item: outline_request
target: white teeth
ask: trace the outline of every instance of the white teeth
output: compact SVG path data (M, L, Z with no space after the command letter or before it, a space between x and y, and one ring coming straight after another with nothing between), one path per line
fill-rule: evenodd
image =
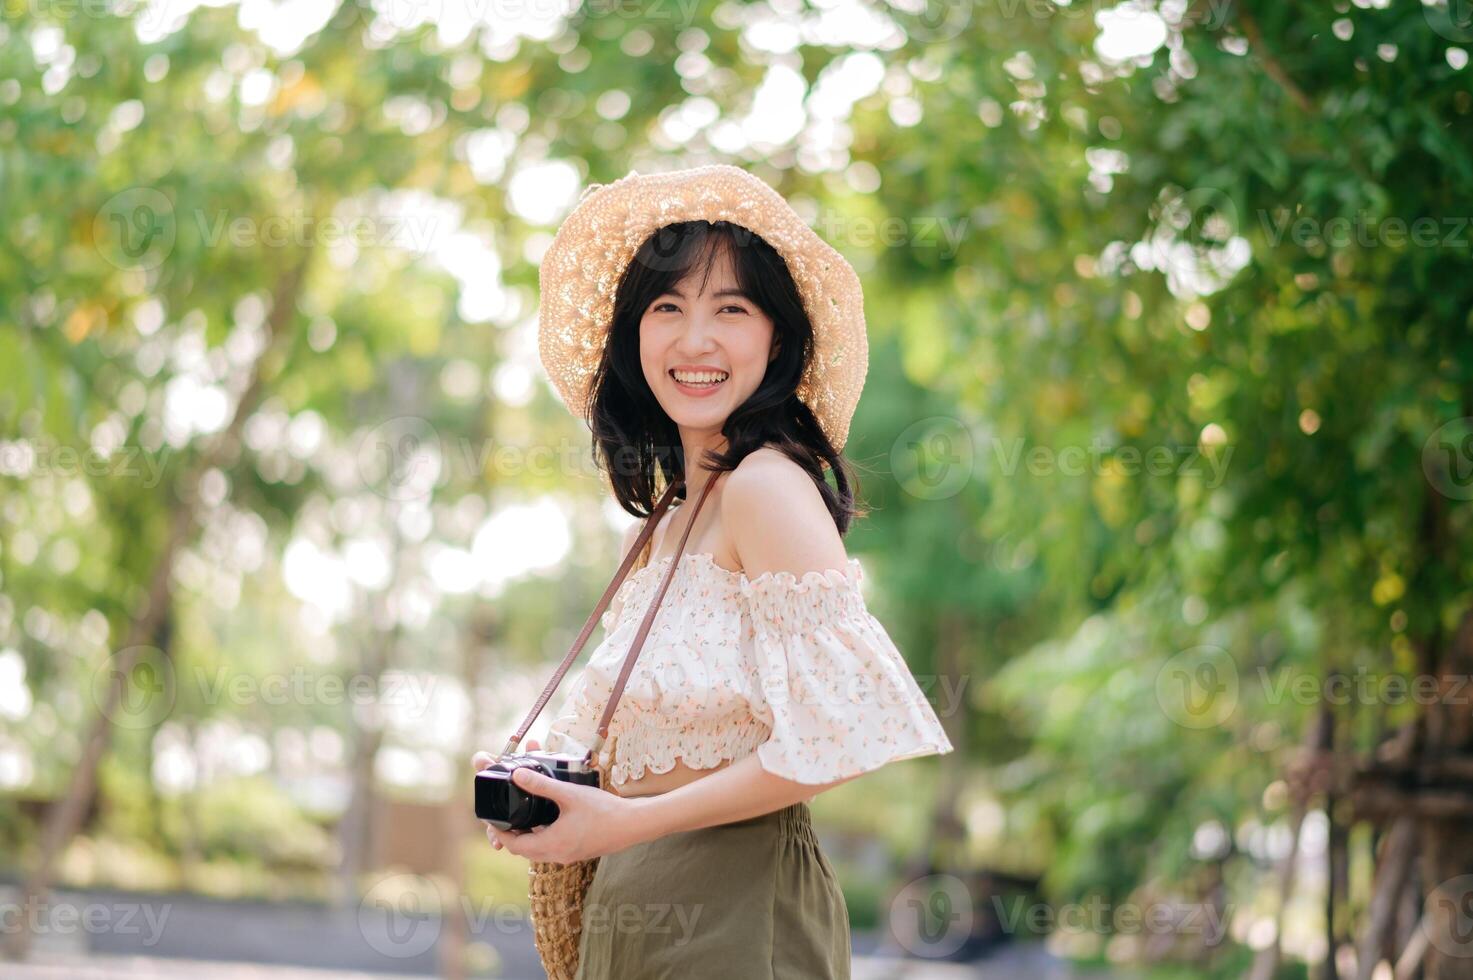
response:
M719 382L725 380L729 375L722 373L696 372L692 373L677 371L671 372L679 382L695 384Z

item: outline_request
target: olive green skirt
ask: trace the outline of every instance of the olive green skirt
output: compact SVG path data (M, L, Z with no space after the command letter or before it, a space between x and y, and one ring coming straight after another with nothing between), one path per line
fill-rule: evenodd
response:
M585 896L577 980L850 980L851 940L848 913L837 879L814 834L808 803L803 802L744 821L673 834L602 857Z

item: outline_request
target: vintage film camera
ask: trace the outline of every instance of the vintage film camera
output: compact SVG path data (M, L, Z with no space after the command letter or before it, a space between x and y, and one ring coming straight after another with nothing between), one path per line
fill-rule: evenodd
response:
M512 773L519 768L528 767L558 780L598 788L600 773L593 767L586 764L584 756L559 753L533 751L504 756L475 775L475 815L500 830L525 831L554 822L559 815L559 808L554 801L528 793L512 781Z

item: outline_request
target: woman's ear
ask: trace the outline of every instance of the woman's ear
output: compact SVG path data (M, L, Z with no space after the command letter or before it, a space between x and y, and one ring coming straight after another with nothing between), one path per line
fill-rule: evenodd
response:
M769 355L769 364L776 359L780 351L781 338L775 334L774 336Z

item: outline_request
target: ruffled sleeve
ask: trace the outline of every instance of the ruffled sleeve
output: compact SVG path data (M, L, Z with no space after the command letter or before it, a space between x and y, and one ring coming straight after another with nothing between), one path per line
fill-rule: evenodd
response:
M766 573L740 583L750 620L747 650L753 661L752 713L771 727L771 736L756 752L764 770L807 785L828 783L879 768L892 761L950 752L953 748L937 716L887 632L866 607L861 588L864 573L857 558L849 558L845 568L806 572L800 577L788 572Z

